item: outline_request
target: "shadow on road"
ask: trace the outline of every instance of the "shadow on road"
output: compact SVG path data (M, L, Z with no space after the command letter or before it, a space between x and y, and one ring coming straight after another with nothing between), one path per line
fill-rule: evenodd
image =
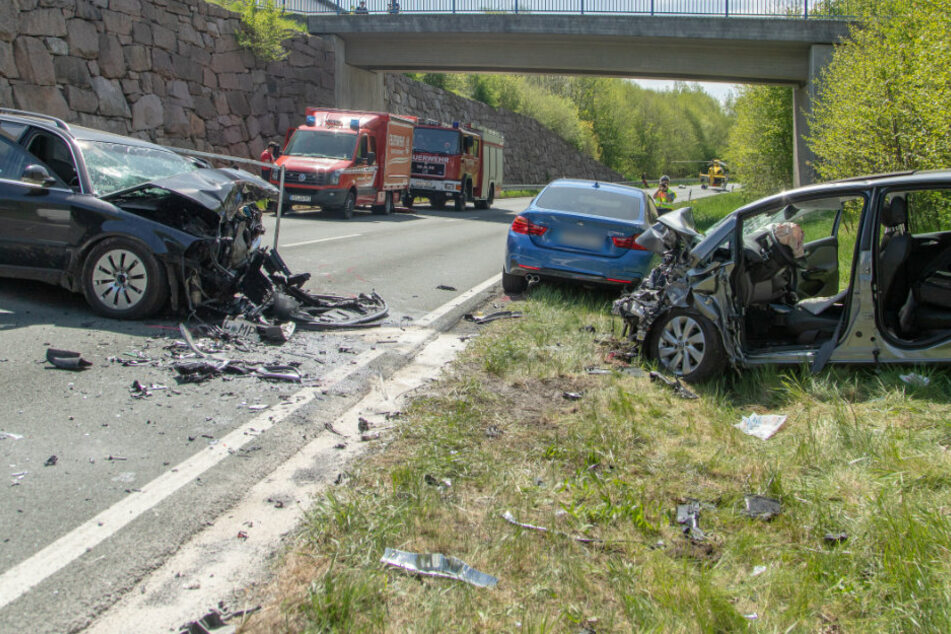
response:
M177 330L177 321L169 314L160 314L145 321L121 321L101 317L92 312L81 294L70 292L64 288L39 282L8 279L1 279L0 284L0 332L40 325L50 325L69 328L90 329L139 336L159 336Z

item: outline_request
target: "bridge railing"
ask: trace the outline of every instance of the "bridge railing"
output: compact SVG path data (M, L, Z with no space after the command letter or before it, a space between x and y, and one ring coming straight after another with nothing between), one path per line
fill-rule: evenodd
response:
M740 17L777 17L799 19L819 18L844 19L855 14L849 10L848 0L831 1L827 0L365 0L366 11L370 14L543 14L681 16ZM362 13L362 8L358 12L359 0L275 0L274 4L288 12L306 14L339 14Z

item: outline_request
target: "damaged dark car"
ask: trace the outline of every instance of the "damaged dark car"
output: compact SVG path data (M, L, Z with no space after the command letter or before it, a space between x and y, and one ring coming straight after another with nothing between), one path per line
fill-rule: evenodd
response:
M169 304L173 310L209 307L221 313L258 319L265 309L281 319L312 328L361 325L381 319L387 312L385 303L375 294L349 298L315 295L302 289L310 275L292 275L277 253L262 248L262 207L279 196L279 190L251 173L233 168L212 169L207 163L140 140L72 125L45 115L0 109L0 276L43 281L83 293L93 311L109 318L134 319L152 315Z
M613 311L625 320L625 332L641 354L654 359L664 369L695 383L720 375L728 365L738 368L769 364L810 365L815 372L829 363L930 363L951 361L951 170L869 176L806 187L773 195L740 208L701 234L695 228L689 207L663 216L637 242L665 258L638 288L616 300Z

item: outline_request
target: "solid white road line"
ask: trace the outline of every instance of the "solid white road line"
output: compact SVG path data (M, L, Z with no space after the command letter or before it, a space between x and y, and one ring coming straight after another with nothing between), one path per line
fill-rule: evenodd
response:
M319 392L329 389L359 371L385 352L381 349L365 351L356 357L350 365L340 367L323 377L321 386L303 388L291 397L262 412L224 437L216 444L188 458L142 487L139 492L130 495L74 529L27 559L9 569L0 576L0 609L11 603L37 585L116 533L128 524L163 501L250 441L280 422L311 401ZM483 282L436 309L416 322L417 329L409 330L400 338L400 343L410 346L422 345L429 336L422 330L468 299L497 283L500 278L500 273Z
M359 237L364 234L350 234L306 241L278 245L282 248L288 248L308 245L337 240Z

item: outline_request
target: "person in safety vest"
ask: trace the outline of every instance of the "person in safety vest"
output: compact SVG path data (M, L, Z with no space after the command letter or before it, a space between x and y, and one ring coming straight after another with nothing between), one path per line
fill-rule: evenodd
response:
M664 209L670 210L669 205L673 204L676 197L676 193L670 189L670 180L667 175L663 175L660 180L659 187L655 192L653 196L654 200L658 203L658 207Z

